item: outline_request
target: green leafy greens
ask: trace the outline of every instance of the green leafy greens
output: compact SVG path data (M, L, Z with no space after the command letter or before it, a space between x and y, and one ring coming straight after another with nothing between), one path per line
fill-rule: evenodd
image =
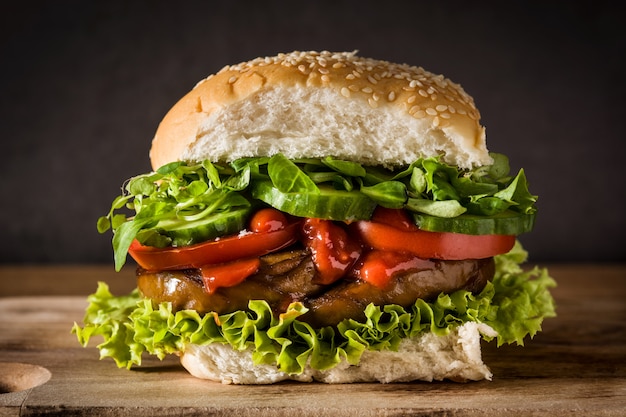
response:
M111 294L105 283L100 283L96 292L89 297L83 326L75 323L72 330L82 345L86 347L92 338L98 336L104 339L98 346L101 358L113 358L120 368L141 365L142 354L146 352L163 359L166 355L184 351L187 344L224 343L238 350L251 349L255 364L275 364L283 371L290 374L302 373L307 363L313 368L321 370L332 368L344 359L351 364L357 364L364 350L397 350L400 340L427 332L444 335L457 326L469 321L486 323L498 332L497 344L516 343L521 345L527 336L533 337L541 328L543 318L555 316L555 306L548 289L556 285L545 269L535 268L526 272L518 265L526 259L526 253L518 243L510 253L496 257L497 270L494 279L477 295L462 289L451 294L442 294L432 301L418 300L409 310L397 305L367 306L365 321L344 320L335 328L328 327L316 329L297 319L308 310L300 303L292 303L284 313L275 316L265 301L250 301L248 310L221 315L213 314L200 315L194 310L173 311L170 303L155 305L148 299L141 299L137 290L126 296L116 297Z
M436 157L420 159L406 167L389 170L331 158L290 160L280 154L269 157L239 159L228 164L205 161L194 164L175 162L165 165L155 172L137 176L127 182L122 195L115 198L108 214L98 219L98 230L102 233L110 229L114 230L113 244L116 270L120 269L125 262L129 247L134 239L145 245L160 247L189 245L223 235L236 233L245 227L245 218L259 202L250 196L250 189L262 182L270 182L274 188L284 193L319 194L321 185L362 194L378 205L389 208L402 208L414 212L442 218L453 218L464 215L495 216L508 211L525 214L534 214L537 197L530 194L524 171L520 170L516 176L509 176L509 161L504 155L492 154L494 164L469 170L461 170L445 163ZM228 222L228 227L212 228L206 225L221 214L234 211L242 213L238 221ZM126 207L131 213L119 212Z

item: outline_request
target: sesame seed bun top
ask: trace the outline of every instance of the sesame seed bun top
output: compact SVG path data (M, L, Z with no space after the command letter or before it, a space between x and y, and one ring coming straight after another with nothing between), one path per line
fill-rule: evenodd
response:
M364 164L390 167L406 165L421 157L441 155L444 161L465 168L491 163L485 144L485 129L479 123L480 116L471 97L458 85L440 75L435 75L419 67L360 57L356 53L308 52L294 52L254 60L227 67L200 82L172 108L161 122L152 143L150 158L154 169L176 160L227 162L243 157L264 156L282 153L289 158L320 157L331 156Z

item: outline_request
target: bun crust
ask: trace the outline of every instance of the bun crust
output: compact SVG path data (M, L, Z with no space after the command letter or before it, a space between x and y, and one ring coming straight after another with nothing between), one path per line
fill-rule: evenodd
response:
M342 383L373 382L389 383L398 382L442 380L446 379L458 382L487 379L491 380L492 374L482 360L480 342L482 333L493 338L498 334L488 325L469 322L460 326L444 336L437 336L431 333L426 333L416 338L403 340L400 345L398 351L365 351L358 365L350 365L344 360L336 367L322 372L307 367L301 375L289 375L270 365L254 365L250 350L237 351L226 345L215 343L203 346L187 345L181 356L181 364L195 377L230 384L269 384L287 380L306 382Z
M150 157L154 169L176 160L227 162L243 157L266 156L282 153L289 158L332 156L368 165L399 166L408 164L420 157L442 155L444 161L465 168L491 163L485 144L485 129L479 123L480 116L471 97L458 85L440 75L435 75L419 67L360 57L354 52L297 52L262 58L227 67L200 82L170 110L161 123L153 140Z

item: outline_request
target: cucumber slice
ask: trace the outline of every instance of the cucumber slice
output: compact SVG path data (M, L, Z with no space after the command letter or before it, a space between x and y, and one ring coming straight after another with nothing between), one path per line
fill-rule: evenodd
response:
M456 217L450 218L444 218L418 213L412 213L415 223L423 230L441 232L450 232L474 235L499 234L500 235L518 235L532 230L535 220L535 214L526 214L515 212L511 210L507 210L492 216L485 216L466 214L462 214Z
M342 221L349 221L370 219L376 206L375 202L365 195L357 191L336 190L331 187L319 186L320 193L284 193L274 187L271 181L260 181L252 185L252 196L268 204L281 211L300 217L306 217Z
M249 207L226 211L224 212L214 213L196 221L172 220L166 220L159 222L155 228L172 239L172 246L185 246L222 236L237 233L241 230L246 228L248 216L251 210Z

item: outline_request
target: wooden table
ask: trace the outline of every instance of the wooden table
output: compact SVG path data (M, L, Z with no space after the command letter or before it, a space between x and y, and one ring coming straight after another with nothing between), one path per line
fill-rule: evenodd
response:
M497 348L493 343L484 345L484 359L494 373L494 380L461 384L448 382L396 384L364 384L338 385L283 383L267 386L233 386L195 379L185 372L174 357L162 362L146 357L145 366L130 371L118 369L111 360L99 361L96 348L81 348L70 331L74 321L81 321L86 303L84 295L94 291L97 279L108 281L114 294L129 291L134 285L133 270L125 270L116 275L109 266L0 267L0 393L0 415L89 415L128 416L143 415L284 416L308 415L323 416L389 416L412 415L426 416L527 415L539 416L584 415L626 416L626 265L548 265L559 286L554 290L558 317L544 322L544 331L524 347L508 346ZM19 372L27 384L43 383L35 388L7 387L7 380L19 382Z

